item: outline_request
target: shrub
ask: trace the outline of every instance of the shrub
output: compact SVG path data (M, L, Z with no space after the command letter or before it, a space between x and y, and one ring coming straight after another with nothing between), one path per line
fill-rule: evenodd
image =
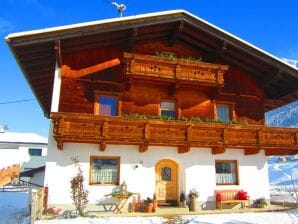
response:
M88 191L84 189L83 183L84 179L82 173L83 173L79 164L79 160L75 157L71 158L71 159L76 167L78 168L78 172L77 172L76 176L73 177L70 182L71 186L71 197L73 201L73 203L79 213L80 216L83 216L84 214L83 212L86 207L88 203Z

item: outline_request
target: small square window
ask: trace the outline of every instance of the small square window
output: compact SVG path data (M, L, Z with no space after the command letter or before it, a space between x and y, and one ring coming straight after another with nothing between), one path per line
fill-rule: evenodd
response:
M169 117L176 118L176 106L175 102L172 102L164 101L160 103L160 112L161 116L165 116Z
M224 160L220 161L215 161L216 177L216 184L219 185L237 185L238 183L237 165L237 161L227 161Z
M110 96L100 96L98 101L99 105L99 115L106 116L116 116L117 114L117 109L118 99L116 97Z
M230 119L230 107L227 105L216 105L217 120L225 121L229 121Z

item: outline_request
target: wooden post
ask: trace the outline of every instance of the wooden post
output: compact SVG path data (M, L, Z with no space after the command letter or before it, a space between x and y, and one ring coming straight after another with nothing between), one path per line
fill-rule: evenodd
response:
M36 189L32 189L31 192L31 209L30 220L30 224L34 224L36 217L36 205L37 193Z

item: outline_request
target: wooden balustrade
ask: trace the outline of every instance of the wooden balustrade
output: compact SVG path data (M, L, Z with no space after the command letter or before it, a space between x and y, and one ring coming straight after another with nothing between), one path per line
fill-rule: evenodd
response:
M140 153L148 150L148 145L171 146L177 146L179 153L189 152L190 147L203 147L212 148L212 154L223 153L226 148L237 148L244 149L246 155L256 154L263 148L266 155L274 155L293 154L298 153L298 128L288 128L272 127L249 125L244 126L236 125L229 125L213 123L196 123L181 121L170 121L147 119L139 119L119 117L106 117L82 114L58 113L52 113L51 117L54 125L53 133L59 149L63 149L63 142L90 143L99 144L101 150L105 150L106 144L135 144L140 146Z
M185 61L181 59L171 60L167 59L157 56L145 55L130 53L124 53L124 58L126 61L126 74L127 74L133 77L137 76L148 77L148 78L153 77L157 78L166 79L185 81L198 82L202 84L212 85L217 86L221 86L224 84L224 80L223 75L228 70L228 66L226 65L213 64L200 62L189 61Z

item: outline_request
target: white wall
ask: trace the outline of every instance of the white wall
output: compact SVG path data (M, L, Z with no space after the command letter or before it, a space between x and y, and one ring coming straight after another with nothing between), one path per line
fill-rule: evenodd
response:
M89 186L89 164L90 156L120 156L120 184L125 180L129 191L133 192L140 193L142 198L151 197L155 190L155 164L161 159L169 158L177 162L179 166L179 192L183 191L188 193L190 189L195 188L199 190L201 202L214 201L214 190L223 188L240 189L247 190L252 200L261 197L269 198L269 184L267 164L267 159L263 152L256 155L244 156L242 149L228 149L224 154L212 155L210 149L202 148L192 148L190 152L183 154L177 154L177 147L165 147L151 146L146 153L138 153L138 146L128 145L107 145L105 152L99 151L99 146L95 144L86 144L64 143L63 151L57 150L55 140L49 137L48 155L46 169L45 185L49 187L49 204L71 204L70 193L70 179L76 174L76 170L71 161L72 156L78 156L85 179L85 186L89 192L89 202L94 203L105 198L105 194L111 193L115 186ZM237 160L239 168L239 186L216 186L215 175L215 160ZM137 163L139 168L134 168Z

